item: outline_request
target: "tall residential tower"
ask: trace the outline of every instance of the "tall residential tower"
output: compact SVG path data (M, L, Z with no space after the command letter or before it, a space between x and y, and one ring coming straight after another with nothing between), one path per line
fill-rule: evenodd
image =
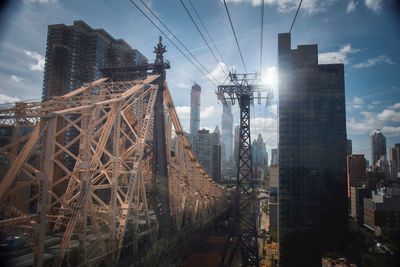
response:
M73 25L67 26L63 24L48 25L45 68L44 73L43 92L42 96L43 100L47 100L52 96L59 96L71 91L79 87L85 83L101 78L101 68L109 66L120 66L145 64L149 60L137 50L133 48L122 39L115 39L103 29L93 29L82 20L74 21Z
M191 95L190 116L190 133L192 137L197 134L197 133L200 128L200 108L201 92L201 88L196 82L192 87L191 91Z
M296 50L291 48L291 33L284 33L278 35L279 93L279 141L278 145L279 165L279 231L280 267L294 266L321 267L322 251L333 251L341 247L347 223L346 156L346 126L344 80L344 64L330 64L322 65L318 64L318 48L317 44L309 45L299 45Z

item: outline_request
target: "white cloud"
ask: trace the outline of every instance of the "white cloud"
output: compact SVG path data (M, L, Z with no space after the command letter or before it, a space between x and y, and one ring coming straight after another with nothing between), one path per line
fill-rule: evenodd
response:
M400 136L400 127L386 126L385 126L381 129L384 134L390 136Z
M11 80L17 83L19 83L23 81L24 79L22 77L15 75L11 75L10 78Z
M272 127L276 126L276 119L268 117L257 117L251 120L251 124L252 129L253 131L253 129L257 131L257 129L265 127Z
M184 131L189 131L190 121L190 107L188 106L176 106L176 108L175 108L177 113L182 127L183 127Z
M176 109L176 111L180 119L189 119L190 117L190 106L177 106Z
M0 94L0 104L13 103L19 101L20 101L20 99L16 97L9 96L4 94Z
M306 13L311 14L317 13L323 11L325 11L327 6L336 1L337 0L304 0L301 9L305 11ZM299 0L265 0L265 4L271 6L275 6L279 12L285 13L296 10L299 4ZM259 6L263 2L260 0L227 0L226 3L250 3L254 6Z
M233 68L233 66L229 66L223 62L219 62L219 64L216 64L216 65L213 69L210 74L207 74L207 78L214 81L214 77L217 81L222 82L226 79L226 76L222 69L227 73L230 71L228 70Z
M355 68L359 68L359 69L372 67L373 66L383 63L391 65L392 65L396 64L386 55L380 55L380 56L373 58L368 59L366 62L359 63L354 65Z
M397 112L393 110L389 109L386 109L377 115L377 116L379 120L384 121L389 121L400 122L400 112Z
M37 52L33 51L24 50L25 55L35 60L36 62L33 64L31 64L29 65L29 69L35 71L42 71L44 70L45 58Z
M389 109L400 109L400 103L397 103L389 107Z
M51 3L55 3L58 1L56 0L25 0L25 2L38 3L44 4Z
M360 51L360 49L355 49L350 45L352 44L348 44L343 46L339 49L339 51L320 53L319 56L319 63L322 64L329 64L336 63L349 64L350 60L348 56L351 54L356 53Z
M361 119L349 118L347 121L347 127L348 133L355 134L370 134L372 130L377 128L381 129L384 134L390 136L400 135L400 128L397 123L400 122L400 112L395 111L391 109L394 106L400 107L400 102L398 106L397 104L387 108L380 112L371 112L367 111L361 112L362 117Z
M358 97L354 97L352 104L352 107L356 109L357 109L361 108L364 103L364 100Z
M347 6L347 13L349 13L353 12L356 8L358 4L359 3L354 0L350 0L350 1Z
M214 106L209 106L207 107L201 111L200 112L200 118L202 119L206 119L211 118L215 116L216 116L217 112L216 107Z
M382 0L364 0L364 3L366 7L370 9L376 13L379 13L381 11L382 7Z
M175 86L186 90L191 88L192 85L189 83L185 81L178 81L180 82L176 82L175 85Z

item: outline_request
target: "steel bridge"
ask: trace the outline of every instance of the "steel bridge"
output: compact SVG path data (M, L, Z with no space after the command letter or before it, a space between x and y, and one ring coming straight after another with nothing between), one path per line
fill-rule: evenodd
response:
M84 85L71 92L44 102L20 102L11 107L0 109L0 128L12 128L11 141L0 148L2 178L0 182L0 230L17 235L26 234L32 248L35 266L45 265L46 239L61 232L59 244L53 248L55 256L51 264L55 266L65 265L67 255L77 255L77 264L96 266L116 266L129 243L132 255L137 252L139 243L144 239L151 246L159 246L159 239L165 240L205 224L226 209L226 194L222 186L215 183L197 160L179 122L169 89L160 72L149 75L143 79L120 82L116 82L103 78ZM161 155L154 155L155 133L161 135L156 123L161 118L165 123L162 135L165 140L167 178L154 173L154 159ZM73 254L74 246L79 253Z

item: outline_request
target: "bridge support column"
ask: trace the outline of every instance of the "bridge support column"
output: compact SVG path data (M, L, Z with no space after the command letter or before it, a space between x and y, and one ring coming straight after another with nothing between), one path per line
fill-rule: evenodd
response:
M166 144L165 127L164 102L163 96L165 87L165 79L166 75L163 54L166 50L162 43L162 38L160 37L158 45L155 48L154 52L156 56L154 72L160 75L156 82L157 82L158 86L154 111L153 145L153 163L152 167L153 181L153 185L152 196L150 196L153 200L153 207L158 218L161 236L170 236L173 226L170 209L169 190L169 184L167 164Z

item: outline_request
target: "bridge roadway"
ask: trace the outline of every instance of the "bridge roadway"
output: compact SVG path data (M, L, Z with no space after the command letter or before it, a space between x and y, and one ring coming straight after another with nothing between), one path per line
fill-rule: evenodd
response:
M200 224L176 233L176 235L167 240L159 240L154 244L149 244L145 242L140 242L146 239L146 233L141 233L137 238L138 246L136 255L132 253L133 244L132 240L126 240L122 254L118 266L161 266L167 263L179 266L194 266L194 261L200 255L203 262L216 263L216 265L206 265L209 266L218 266L223 253L223 250L230 230L227 226L227 221L229 216L227 207L221 207L220 212L214 216L208 218ZM33 253L32 248L26 246L15 251L0 253L0 259L2 266L23 267L28 267L34 265ZM60 232L46 237L45 242L44 266L52 266L59 250L64 232ZM70 243L64 260L73 266L84 266L96 261L107 256L105 253L90 261L85 263L78 263L79 253L79 240L73 238ZM202 245L208 246L207 254L199 254L198 251L200 247L198 243ZM88 235L88 241L95 240L95 235L92 233ZM110 236L103 236L101 240L108 240ZM140 219L140 225L145 226L145 221ZM154 213L151 214L152 220L156 220ZM210 236L212 240L205 240ZM209 251L210 247L211 244L213 250ZM212 246L216 242L217 246ZM88 229L89 233L93 231Z
M170 242L179 242L205 225L211 224L215 217L224 212L227 204L226 190L209 176L195 156L181 126L166 82L160 84L158 75L150 75L143 79L115 83L104 78L84 85L71 92L44 102L22 102L0 109L0 128L12 129L8 142L0 144L0 172L5 174L0 180L0 231L19 236L26 236L31 247L9 263L13 266L23 265L33 261L36 266L43 266L50 260L54 266L62 266L71 258L85 264L116 266L120 259L129 249L125 247L127 240L132 240L133 245L130 254L139 247L139 236L157 247L153 254L145 248L147 255L158 255L152 259L163 259L161 252L168 256L167 248ZM155 107L156 99L160 94L161 87L163 96L162 112L165 122L164 132L156 134L165 135L166 162L168 167L166 177L158 177L152 173ZM176 234L167 240L157 233L166 226ZM171 225L165 226L161 218L170 217Z

